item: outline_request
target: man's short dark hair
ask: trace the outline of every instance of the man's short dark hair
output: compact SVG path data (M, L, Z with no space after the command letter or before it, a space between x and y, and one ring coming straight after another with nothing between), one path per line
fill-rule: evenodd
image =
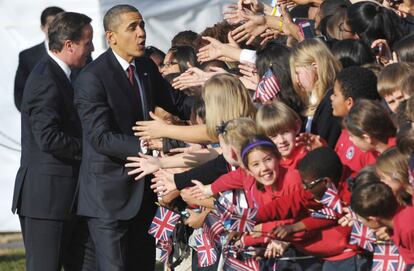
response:
M310 152L300 161L298 165L298 169L302 178L313 179L328 177L333 183L337 184L342 174L342 164L337 154L329 147L320 147Z
M51 16L55 16L60 13L64 12L64 10L62 8L54 6L50 6L52 7L48 7L42 11L40 21L41 19L41 26L45 26L47 22L47 17Z
M114 31L117 27L119 23L119 19L120 15L126 13L131 12L135 12L139 13L138 9L133 6L129 5L117 5L108 10L104 16L103 23L105 32L106 31Z
M66 40L79 41L82 37L82 32L83 28L91 22L91 18L83 14L72 12L64 12L59 14L58 14L52 23L48 31L49 47L50 50L60 52L62 49Z
M390 187L385 184L381 182L375 182L371 183L367 183L363 185L356 187L352 194L351 199L351 209L364 218L368 218L369 216L385 218L392 218L396 212L399 205Z
M340 71L337 75L336 79L341 87L341 92L345 99L352 98L354 102L360 99L379 100L380 98L377 89L377 78L373 72L366 68L355 66L351 66Z

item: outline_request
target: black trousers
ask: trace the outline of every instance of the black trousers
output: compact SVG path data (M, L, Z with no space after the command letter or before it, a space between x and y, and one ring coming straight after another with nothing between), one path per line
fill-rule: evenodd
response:
M67 271L92 271L96 270L96 263L94 249L92 241L90 237L85 219L79 217L75 217L69 220L59 220L41 219L24 216L19 216L22 231L26 257L26 271L59 271L62 267Z
M155 266L155 239L148 234L148 229L155 214L156 206L154 203L156 198L152 191L146 191L141 207L136 216L129 220L119 220L89 217L87 220L90 233L95 246L98 271L153 271Z

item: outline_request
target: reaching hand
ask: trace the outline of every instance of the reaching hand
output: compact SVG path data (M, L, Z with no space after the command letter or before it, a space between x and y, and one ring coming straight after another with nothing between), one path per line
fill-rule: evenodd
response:
M194 143L187 143L188 147L186 147L170 149L170 153L189 153L197 151L202 149L203 147L202 145Z
M136 126L133 126L132 130L137 131L133 134L141 139L139 140L147 140L157 138L161 138L165 136L164 132L165 132L169 125L163 120L155 115L153 112L149 112L150 116L153 120L149 121L140 121L136 122Z
M264 256L266 258L273 258L282 256L286 250L289 246L289 244L290 243L281 241L275 240L271 240L268 244L265 251Z
M272 233L272 235L276 237L278 239L284 239L293 232L293 228L292 225L279 225Z
M246 40L246 44L251 44L257 36L260 36L267 29L265 16L257 15L250 15L242 14L242 18L243 16L246 20L246 23L238 27L234 30L231 33L237 43L239 43Z
M296 138L296 146L305 146L305 148L309 151L311 151L317 148L322 147L327 145L325 141L318 135L316 135L309 133L300 133Z
M238 45L231 36L231 32L229 32L228 37L229 43L225 44L216 39L209 37L203 37L203 39L209 41L210 43L204 47L200 48L197 54L198 60L200 62L205 62L217 59L223 61L238 61L238 59L235 59L232 53L235 49L239 49Z
M211 189L211 185L203 185L200 181L194 180L192 180L192 183L196 185L194 186L189 188L189 191L194 198L201 200L206 199L212 196L213 194Z
M189 226L194 229L202 227L203 224L206 216L209 213L207 212L198 213L190 209L186 209L186 210L189 214L189 216L186 220L185 218L185 224Z
M138 180L146 176L155 172L160 169L161 165L159 159L149 155L145 155L139 152L139 156L135 157L128 157L127 160L132 162L130 163L125 164L125 167L130 168L135 168L135 169L129 171L127 175L134 175L139 174L138 176L133 179Z
M173 178L173 174L169 173L165 170L161 170L157 173L157 177L152 179L151 181L153 184L151 185L151 189L160 196L164 196L177 189Z

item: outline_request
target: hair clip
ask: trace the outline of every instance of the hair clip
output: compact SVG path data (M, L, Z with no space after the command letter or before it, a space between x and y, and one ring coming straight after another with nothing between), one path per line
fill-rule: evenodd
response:
M221 124L216 126L216 131L218 135L223 134L226 132L226 129L228 122L223 122L222 120Z

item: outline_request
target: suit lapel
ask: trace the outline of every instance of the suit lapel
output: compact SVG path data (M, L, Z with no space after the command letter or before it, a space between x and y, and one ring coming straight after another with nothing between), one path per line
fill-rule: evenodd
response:
M68 95L70 99L73 99L74 92L73 87L71 83L62 69L49 55L47 57L51 72L57 78L56 82L61 85L61 86L64 91L64 95Z
M152 100L153 102L152 95L153 93L149 90L153 89L151 88L149 75L146 67L142 61L141 62L139 58L134 61L137 68L136 68L141 85L142 89L141 90L145 96L146 103L147 107L147 112L152 109ZM145 114L145 119L148 121L149 117L148 113Z

